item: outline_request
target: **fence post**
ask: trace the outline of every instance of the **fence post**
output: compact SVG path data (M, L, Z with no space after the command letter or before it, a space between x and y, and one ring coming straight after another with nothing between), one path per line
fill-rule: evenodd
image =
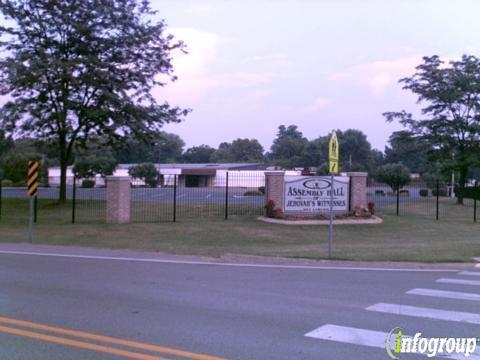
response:
M436 220L439 220L439 180L437 180L436 183Z
M75 223L76 209L76 178L74 175L73 180L72 199L72 218L71 220L73 225Z
M478 181L475 181L474 198L474 223L476 223L477 213L477 195L478 185Z
M348 208L349 216L352 210L352 206L351 202L352 198L352 181L350 176L349 178L348 195ZM367 189L368 187L368 176L367 178ZM367 205L368 207L368 204Z
M175 173L174 178L174 183L173 200L173 222L176 222L176 201L177 195L176 197L177 191L177 176Z
M396 216L399 216L399 194L400 188L401 187L397 186L396 193Z
M225 220L228 220L228 205L229 187L229 174L227 170L226 175L226 182L225 199Z
M38 196L36 194L34 197L34 207L33 222L36 223L37 223L37 211L38 203L37 205L38 200Z

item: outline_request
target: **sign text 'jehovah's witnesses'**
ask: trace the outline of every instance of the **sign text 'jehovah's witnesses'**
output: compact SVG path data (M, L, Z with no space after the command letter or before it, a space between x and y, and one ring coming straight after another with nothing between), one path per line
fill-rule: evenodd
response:
M285 176L284 203L284 212L325 212L330 210L331 177L327 176ZM349 187L349 177L334 176L333 199L333 211L348 211Z

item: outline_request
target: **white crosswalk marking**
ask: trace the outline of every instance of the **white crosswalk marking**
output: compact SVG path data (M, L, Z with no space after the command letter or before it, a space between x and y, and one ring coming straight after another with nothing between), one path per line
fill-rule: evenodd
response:
M468 280L458 279L446 278L442 278L437 280L436 281L436 282L441 283L445 283L454 284L463 285L480 286L480 281L476 280Z
M458 322L463 322L480 325L480 314L456 311L443 310L439 309L412 306L399 304L382 303L378 303L368 307L365 310L385 313L415 317Z
M331 324L326 324L305 334L306 337L327 341L385 349L385 343L389 333L385 332ZM407 316L425 319L480 325L480 313L475 313L447 310L435 308L411 306L409 305L385 303L378 303L366 308L367 311L389 314L399 316ZM475 301L480 302L480 293L453 291L423 288L414 288L406 292L407 295L412 295L442 298L456 300L459 305L461 301ZM471 279L442 278L435 281L439 283L458 285L480 286L480 280ZM454 353L450 354L445 353L436 355L437 358L444 358L460 360L467 359L463 353ZM469 360L480 360L480 343L478 343L475 352L468 357ZM466 276L480 276L480 271L460 271L457 275ZM395 336L392 336L391 343L392 349L394 345ZM456 336L453 332L451 336Z
M419 288L415 288L406 292L406 294L415 295L446 298L453 299L463 300L480 301L480 294L460 292L446 291L442 290L430 289Z
M480 271L473 272L471 271L463 271L459 272L459 275L472 276L480 276Z
M324 340L329 340L339 342L372 347L385 348L387 333L383 332L361 329L350 327L340 326L329 324L327 324L316 329L304 335L308 337Z
M388 332L383 332L370 330L344 326L340 326L331 324L327 324L305 334L306 337L349 344L365 346L385 349ZM437 357L452 359L468 359L462 354L437 354ZM480 349L478 349L467 358L470 360L480 360ZM394 348L395 337L393 336L390 341L391 348Z

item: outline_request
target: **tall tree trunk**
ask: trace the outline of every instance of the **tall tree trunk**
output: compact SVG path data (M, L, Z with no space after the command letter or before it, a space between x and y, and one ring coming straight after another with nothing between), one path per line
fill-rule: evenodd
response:
M59 201L62 202L66 202L67 198L66 194L67 176L67 172L68 160L66 142L65 136L61 133L59 141L60 164L60 178Z
M468 172L468 168L462 167L460 170L459 184L458 189L457 200L457 204L459 204L463 205L464 193L465 186L467 174Z
M63 157L60 161L60 182L59 197L59 201L62 202L66 202L67 198L66 194L66 190L67 170L68 163Z

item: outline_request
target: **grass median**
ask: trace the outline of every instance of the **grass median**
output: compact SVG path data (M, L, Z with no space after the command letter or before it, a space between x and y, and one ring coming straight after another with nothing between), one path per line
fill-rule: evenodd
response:
M39 222L35 225L34 242L39 244L68 245L120 249L129 249L170 253L219 257L225 254L236 254L290 257L314 259L326 258L328 226L296 226L269 224L257 221L253 215L233 216L226 222L219 213L207 218L200 213L198 217L181 218L175 223L167 221L162 222L134 223L126 225L111 225L103 223L104 209L93 208L80 207L78 216L91 216L80 223L71 224L69 206L50 202L41 202L39 212ZM397 218L393 205L378 209L378 213L385 221L378 225L339 225L334 227L334 258L349 260L383 261L455 262L470 261L473 256L480 256L480 224L473 223L471 203L460 207L448 199L442 199L439 222L435 220L435 208L420 202L405 206ZM27 242L26 202L14 201L4 202L0 230L0 242Z

